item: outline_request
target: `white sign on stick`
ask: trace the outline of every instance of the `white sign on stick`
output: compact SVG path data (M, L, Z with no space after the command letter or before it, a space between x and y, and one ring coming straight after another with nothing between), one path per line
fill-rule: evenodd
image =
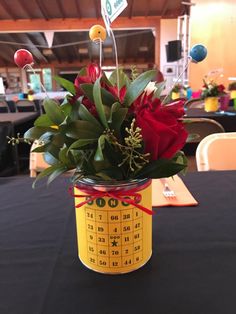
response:
M110 25L120 14L127 6L128 5L126 0L101 0L101 13L108 32L109 34Z

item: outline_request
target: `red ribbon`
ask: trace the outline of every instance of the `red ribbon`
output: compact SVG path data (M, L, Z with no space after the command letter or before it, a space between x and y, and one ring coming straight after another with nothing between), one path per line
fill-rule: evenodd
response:
M74 207L78 208L98 198L103 197L108 197L116 199L122 202L124 202L134 206L148 214L151 215L155 212L135 202L143 200L142 199L142 195L140 193L136 193L141 190L139 189L143 189L145 188L151 184L151 181L149 181L143 185L139 187L134 188L127 191L117 190L119 191L105 191L105 192L92 189L82 188L75 185L74 187L79 190L86 194L73 194L73 187L69 188L70 195L74 197L83 198L88 197L86 200L81 202ZM127 197L131 197L134 199L125 198ZM93 194L90 193L92 192Z

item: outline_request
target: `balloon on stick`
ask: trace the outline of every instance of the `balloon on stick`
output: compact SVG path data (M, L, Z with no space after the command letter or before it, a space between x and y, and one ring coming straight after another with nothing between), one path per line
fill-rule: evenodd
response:
M190 50L189 57L188 57L189 59L187 63L184 67L184 68L176 80L176 81L167 94L164 98L162 102L162 104L164 104L166 99L168 98L172 90L178 82L179 80L182 76L189 66L191 62L196 63L203 61L206 58L207 54L207 50L205 46L201 44L195 44Z
M19 67L25 70L29 69L30 70L36 75L36 74L32 66L34 64L34 60L32 55L28 50L24 49L20 49L16 51L14 55L14 61L18 67ZM47 97L48 97L47 91L46 90L44 86L40 80L40 84L43 90Z
M99 25L94 25L90 28L89 35L90 39L94 42L99 44L99 63L101 69L102 63L102 43L105 41L106 37L106 30L103 26Z

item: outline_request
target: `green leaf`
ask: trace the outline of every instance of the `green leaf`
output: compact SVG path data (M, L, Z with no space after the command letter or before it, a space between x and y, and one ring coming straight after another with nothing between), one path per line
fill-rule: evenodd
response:
M49 127L53 125L53 123L48 116L49 115L43 114L37 118L34 123L34 126L45 127Z
M100 79L101 78L97 79L94 85L93 89L93 93L95 105L100 119L102 123L105 128L108 128L108 124L106 119L104 107L102 101L101 94Z
M100 161L104 160L103 151L103 150L105 146L105 141L106 137L105 135L101 135L98 140L98 145L94 158L95 161Z
M156 84L155 85L156 91L155 89L154 96L156 98L160 98L161 94L164 90L166 85L166 81L162 81L164 82L160 82Z
M64 120L66 116L65 115L60 106L56 101L46 98L43 103L44 108L47 115L50 120L56 125L60 125Z
M63 78L58 76L54 76L54 78L57 82L58 83L63 87L69 92L73 95L77 94L76 93L75 87L73 83L72 82L67 80Z
M151 70L143 73L139 76L131 83L127 89L126 96L125 94L124 104L128 107L132 104L134 100L138 98L138 97L143 91L149 82L155 77L156 73L156 71L155 70Z
M58 131L51 128L45 127L40 127L36 126L32 128L30 128L26 133L25 131L24 138L29 139L39 139L44 133L48 132L52 133L56 133Z
M64 172L68 171L67 167L64 166L66 165L58 165L58 167L51 173L53 174L50 174L48 178L47 185L48 185L59 176L63 173L66 173Z
M32 185L33 188L35 188L36 183L41 179L47 176L48 176L54 172L58 167L58 165L54 165L52 166L47 168L38 174Z
M119 108L119 109L114 112L113 111L112 118L111 129L114 129L117 135L120 136L120 132L121 126L123 122L124 121L128 111L128 108Z
M73 122L67 127L66 134L69 137L77 139L98 139L101 134L103 132L90 122L88 121L79 120Z
M87 83L83 83L85 84L81 84L80 86L82 90L89 100L93 103L94 103L93 92L93 84Z
M103 129L100 123L88 110L82 103L79 108L79 114L82 120L84 120L90 122L96 126L97 130L103 131Z
M142 169L135 174L134 178L156 178L169 177L180 172L181 171L186 168L186 165L177 163L173 160L165 159L158 159L160 160L153 161L144 166Z
M112 117L113 113L117 111L121 106L119 102L114 102L116 103L113 103L111 107L110 116L108 120L108 123L111 123L112 121Z
M123 71L124 70L120 69L118 71L119 82L119 86L120 90L123 86L127 86L127 88L130 84L130 81L128 77ZM113 71L109 79L113 86L116 85L117 85L117 69Z
M70 146L68 150L75 149L77 149L85 146L89 144L91 144L97 141L95 140L97 139L80 139L76 141L72 144Z
M103 104L107 106L111 107L113 103L117 101L117 98L115 97L109 92L106 89L102 88L101 89L101 95Z
M58 158L55 158L55 157L52 155L56 152L51 149L51 152L46 151L45 153L44 151L43 157L46 163L48 163L50 165L54 165L58 163ZM57 154L57 157L58 157L59 151L58 149L56 156Z
M65 116L69 116L71 112L72 108L73 105L68 102L66 102L62 104L61 105L60 107Z

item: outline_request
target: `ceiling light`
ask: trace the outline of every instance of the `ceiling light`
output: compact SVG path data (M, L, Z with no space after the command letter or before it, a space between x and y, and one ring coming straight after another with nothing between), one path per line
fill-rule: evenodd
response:
M42 53L43 51L43 55L48 56L53 55L53 53L51 49L43 49Z
M112 47L104 47L103 50L104 53L112 53L113 49Z
M146 46L141 46L140 48L139 46L139 51L142 52L147 52L148 51L148 47Z
M79 54L88 54L88 48L79 48L78 50Z

